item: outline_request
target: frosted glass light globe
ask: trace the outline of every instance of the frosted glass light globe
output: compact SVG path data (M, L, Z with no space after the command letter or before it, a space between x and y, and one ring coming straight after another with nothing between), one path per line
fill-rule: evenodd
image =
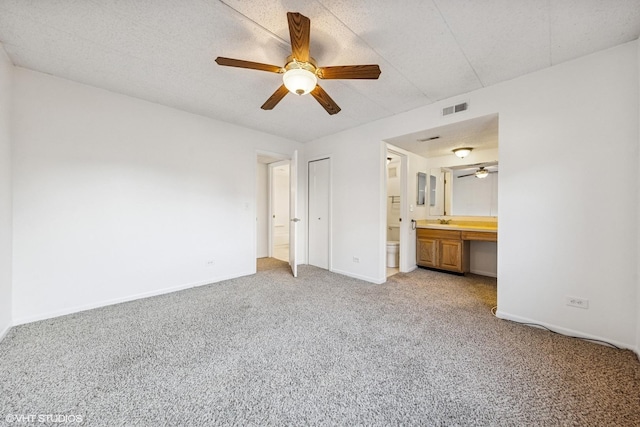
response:
M488 171L485 169L479 169L479 170L475 172L475 176L478 178L482 179L487 177L489 175L489 171Z
M464 147L466 148L462 148L454 149L453 151L456 156L460 158L463 158L470 154L470 153L472 150L472 148Z
M291 92L298 95L302 95L307 94L314 89L317 84L317 77L311 72L305 69L301 69L295 68L296 69L291 69L285 72L283 76L283 81L286 88Z

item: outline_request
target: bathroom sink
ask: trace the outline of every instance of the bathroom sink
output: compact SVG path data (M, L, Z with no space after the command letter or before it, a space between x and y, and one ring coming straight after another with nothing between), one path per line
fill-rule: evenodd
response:
M419 224L418 227L421 228L444 229L454 230L473 231L478 231L497 232L497 226L489 225L463 224L449 223L451 224L430 223L425 224Z

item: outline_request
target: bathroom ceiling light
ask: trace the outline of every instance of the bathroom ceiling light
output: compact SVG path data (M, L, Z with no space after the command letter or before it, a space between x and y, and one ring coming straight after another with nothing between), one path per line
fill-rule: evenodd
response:
M485 178L489 175L489 171L485 169L483 168L485 167L482 167L476 171L475 174L476 178L480 178L481 179Z
M464 158L465 157L471 152L473 148L467 147L462 147L464 148L459 148L452 150L455 155L460 158Z
M283 81L286 88L292 93L299 95L307 94L315 88L317 84L317 78L315 74L310 71L303 68L293 68L286 71L283 76Z

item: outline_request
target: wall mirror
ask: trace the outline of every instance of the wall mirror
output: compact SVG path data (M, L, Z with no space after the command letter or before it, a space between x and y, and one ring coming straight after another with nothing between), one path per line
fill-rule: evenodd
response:
M429 175L429 215L434 216L481 216L494 217L498 215L498 161L477 164L435 168L431 169Z
M427 190L427 174L424 172L417 172L417 200L416 204L419 206L425 205Z

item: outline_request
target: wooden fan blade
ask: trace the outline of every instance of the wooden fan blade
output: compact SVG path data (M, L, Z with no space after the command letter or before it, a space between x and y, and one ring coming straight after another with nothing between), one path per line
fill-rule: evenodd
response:
M309 53L310 35L310 19L298 13L287 12L287 14L293 58L301 62L308 62L310 57Z
M234 67L264 71L278 73L282 73L283 71L282 67L277 66L273 65L241 60L223 57L217 57L215 61L218 65L225 66L230 66Z
M318 84L310 93L323 107L330 115L337 114L341 109L335 102Z
M261 107L262 109L266 110L270 110L274 108L284 97L289 92L287 88L282 84L271 96Z
M381 73L381 71L378 65L373 64L371 65L356 65L338 66L322 67L317 70L318 77L324 79L377 79Z

